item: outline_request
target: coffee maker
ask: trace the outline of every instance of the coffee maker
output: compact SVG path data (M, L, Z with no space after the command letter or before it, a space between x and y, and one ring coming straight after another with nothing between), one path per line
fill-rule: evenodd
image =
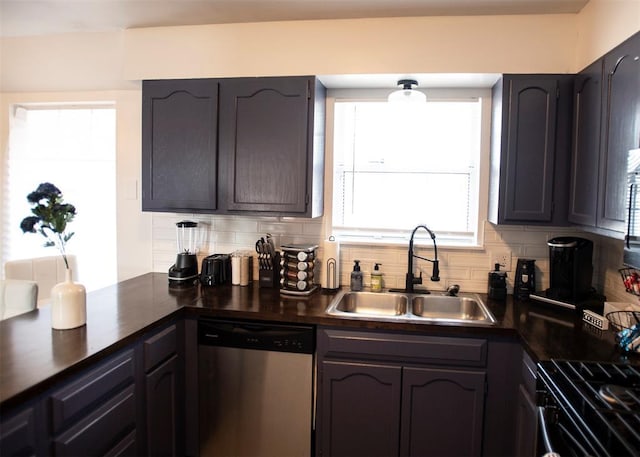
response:
M593 241L577 237L555 237L547 242L549 249L550 279L550 286L543 294L530 296L536 299L571 309L583 308L588 307L592 309L603 305L604 297L596 293L591 285L593 270L592 262L593 248Z
M168 274L168 278L170 286L190 286L195 284L198 278L198 262L196 254L197 244L198 226L197 222L189 221L181 221L176 224L177 248L177 254L175 264L170 267Z
M592 261L593 245L592 240L574 237L557 237L548 241L550 266L550 286L547 292L547 296L553 299L577 303L587 298L592 292L591 283L593 271Z

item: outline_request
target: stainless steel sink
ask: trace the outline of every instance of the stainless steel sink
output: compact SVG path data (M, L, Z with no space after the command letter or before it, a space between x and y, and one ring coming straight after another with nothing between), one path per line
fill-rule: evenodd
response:
M354 319L418 323L494 325L497 321L478 294L471 293L461 293L456 296L448 296L441 294L410 294L383 292L379 293L367 292L353 292L345 290L339 292L327 308L326 313L335 316L348 317Z
M495 319L479 297L475 294L465 295L460 294L460 296L449 296L427 295L416 296L412 298L411 314L420 317L432 320L436 320L440 319L444 320L468 322L484 322L495 323Z
M351 315L364 316L403 316L407 311L408 296L402 294L365 292L348 292L340 293L340 299L336 301L333 310L339 313L346 313Z

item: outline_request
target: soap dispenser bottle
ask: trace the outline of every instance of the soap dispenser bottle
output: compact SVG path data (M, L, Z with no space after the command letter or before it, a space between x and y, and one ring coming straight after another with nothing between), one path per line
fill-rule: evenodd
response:
M371 275L371 292L381 292L383 287L382 281L383 283L382 273L379 268L380 263L375 263L374 269Z
M507 293L507 287L506 283L507 273L500 270L500 263L495 263L493 271L489 272L488 279L488 297L491 299L495 299L502 300L506 298Z
M354 265L353 270L351 273L350 285L351 291L361 291L363 287L363 274L360 269L359 260L354 260Z

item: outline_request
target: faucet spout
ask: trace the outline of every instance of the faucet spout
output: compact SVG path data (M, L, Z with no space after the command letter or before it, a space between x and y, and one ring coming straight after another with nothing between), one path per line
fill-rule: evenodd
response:
M433 264L433 268L431 277L431 281L440 281L439 272L439 262L437 252L436 235L425 225L418 225L413 230L411 234L408 251L408 265L405 284L405 291L408 293L414 292L414 284L422 284L422 273L416 278L413 273L413 257L431 262ZM433 241L434 249L434 259L430 259L415 255L413 246L414 244L414 238L416 231L421 228L422 228L428 232Z

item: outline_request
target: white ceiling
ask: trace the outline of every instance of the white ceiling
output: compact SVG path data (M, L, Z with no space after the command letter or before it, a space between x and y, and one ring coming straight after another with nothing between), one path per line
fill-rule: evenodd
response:
M387 17L464 15L541 14L578 13L589 0L0 0L0 36L25 36L72 32L106 31L145 27L296 20L337 19Z

